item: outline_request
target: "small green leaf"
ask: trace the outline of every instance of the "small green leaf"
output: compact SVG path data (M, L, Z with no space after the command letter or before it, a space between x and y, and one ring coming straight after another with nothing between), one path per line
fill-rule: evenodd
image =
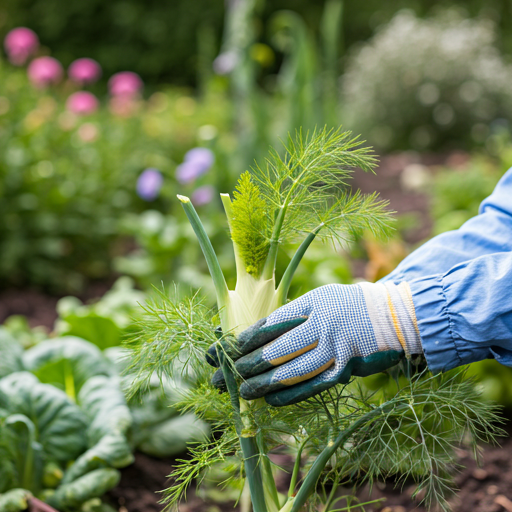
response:
M111 318L105 317L91 311L85 315L73 314L69 314L63 318L66 323L65 334L76 336L87 340L94 344L102 350L106 348L119 345L121 341L122 331Z
M73 336L65 336L60 338L49 339L39 343L23 354L23 361L26 369L35 374L41 382L51 384L67 392L71 399L76 401L76 395L87 380L93 376L102 375L109 375L111 371L108 362L99 349L93 344L83 339Z

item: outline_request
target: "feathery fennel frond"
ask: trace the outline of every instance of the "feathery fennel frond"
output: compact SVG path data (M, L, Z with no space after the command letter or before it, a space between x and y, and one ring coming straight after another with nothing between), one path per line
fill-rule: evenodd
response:
M321 238L339 243L350 240L367 229L377 235L387 235L391 230L391 212L386 209L387 201L379 200L376 194L365 196L359 192L351 193L346 185L356 167L371 172L377 161L370 148L364 147L362 142L352 136L351 132L324 128L305 135L299 130L295 138L289 137L282 156L272 148L263 166L256 165L251 173L245 172L239 181L232 205L233 219L231 223L232 237L248 273L258 278L262 271L265 279L270 278L273 272L278 246L287 241L294 241L314 232Z
M207 306L198 291L190 297L180 297L176 288L170 297L163 292L159 292L156 298L147 302L143 307L144 311L142 319L139 323L140 331L125 344L129 351L130 364L125 372L133 379L129 391L130 397L144 393L149 387L151 376L155 374L160 378L180 372L199 371L204 367L204 355L209 346L216 341L215 326L213 322L214 312Z
M375 236L382 236L390 233L393 220L390 215L392 214L388 207L388 201L379 199L376 193L367 195L362 194L359 190L353 193L345 192L340 193L339 197L333 201L331 205L327 205L324 209L317 212L319 222L323 223L324 227L317 236L322 240L340 244L353 240L365 231L369 231Z
M492 442L499 435L503 433L497 425L500 421L496 406L482 401L479 396L472 381L464 378L464 370L455 370L439 376L415 377L388 402L391 406L386 412L358 430L347 447L338 451L334 473L352 481L383 479L392 476L398 477L398 485L409 479L417 483L416 494L423 494L422 501L429 509L435 504L448 511L447 498L454 490L453 474L457 467L456 447L469 444L476 451L476 441Z
M257 166L254 172L254 176L264 198L272 211L269 222L274 223L279 211L285 210L285 219L279 237L284 240L312 230L318 226L318 217L325 223L329 223L343 213L333 206L341 206L347 202L347 183L355 168L360 168L366 171L372 171L377 161L370 148L362 146L363 142L353 137L349 131L323 129L304 135L299 131L294 139L290 136L282 158L277 151L272 150L264 166ZM365 205L365 213L371 213L370 206L375 199L374 195ZM376 224L375 230L380 232L384 226ZM345 196L341 204L337 199ZM376 210L382 210L382 203Z
M208 471L214 467L227 462L229 456L234 454L239 447L239 440L234 430L225 432L212 442L208 441L189 447L189 458L185 459L178 459L171 475L173 483L170 487L162 492L164 496L160 503L165 505L164 511L178 511L180 501L186 497L187 490L192 483L200 485L208 474Z
M228 393L220 393L219 390L211 385L208 379L194 387L183 392L181 398L174 406L182 412L192 411L200 418L212 423L217 427L225 430L232 427L234 432L233 411Z
M269 225L267 215L267 204L261 196L259 188L255 185L250 172L245 172L240 177L234 195L234 199L232 203L231 235L245 264L247 273L258 276L268 252L269 240Z

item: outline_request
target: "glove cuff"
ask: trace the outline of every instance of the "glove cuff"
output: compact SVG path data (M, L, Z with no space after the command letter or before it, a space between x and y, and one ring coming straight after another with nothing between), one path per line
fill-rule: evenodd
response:
M404 281L396 286L393 282L379 283L359 283L364 295L369 315L380 351L391 350L403 350L408 358L414 354L422 354L423 352L412 296L408 283Z

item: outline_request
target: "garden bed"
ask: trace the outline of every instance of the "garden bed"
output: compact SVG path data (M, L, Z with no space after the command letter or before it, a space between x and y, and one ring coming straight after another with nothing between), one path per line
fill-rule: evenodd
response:
M455 479L460 490L458 494L450 500L454 512L512 512L512 437L506 437L501 440L501 446L485 446L482 451L480 465L476 464L468 452L460 450L460 463L463 467ZM160 512L164 507L157 502L162 498L158 491L166 488L168 483L167 477L173 470L174 459L160 460L138 453L134 464L122 470L122 477L120 485L108 494L112 504L120 507L120 512ZM394 488L394 483L390 481L386 483L377 483L369 494L367 487L357 494L363 501L384 498L379 504L366 507L367 512L425 512L424 507L418 507L418 500L411 499L415 486L407 483L403 489ZM239 507L234 508L234 502L220 503L201 499L191 492L187 501L180 508L180 512L219 512L238 511ZM283 482L281 491L285 491L287 482ZM510 434L512 430L510 425L507 430ZM350 495L350 490L345 491Z

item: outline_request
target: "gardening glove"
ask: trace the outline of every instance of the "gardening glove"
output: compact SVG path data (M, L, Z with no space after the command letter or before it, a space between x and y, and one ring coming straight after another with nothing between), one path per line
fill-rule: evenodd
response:
M244 380L240 387L240 396L248 400L264 397L270 405L279 406L297 403L340 383L347 383L352 376L366 376L383 371L395 365L404 357L422 353L422 347L409 285L405 281L398 285L387 283L344 285L333 284L318 288L278 309L240 334L229 356L236 360L235 369ZM217 367L216 347L215 343L208 351L207 360ZM211 382L221 388L225 385L220 369Z

